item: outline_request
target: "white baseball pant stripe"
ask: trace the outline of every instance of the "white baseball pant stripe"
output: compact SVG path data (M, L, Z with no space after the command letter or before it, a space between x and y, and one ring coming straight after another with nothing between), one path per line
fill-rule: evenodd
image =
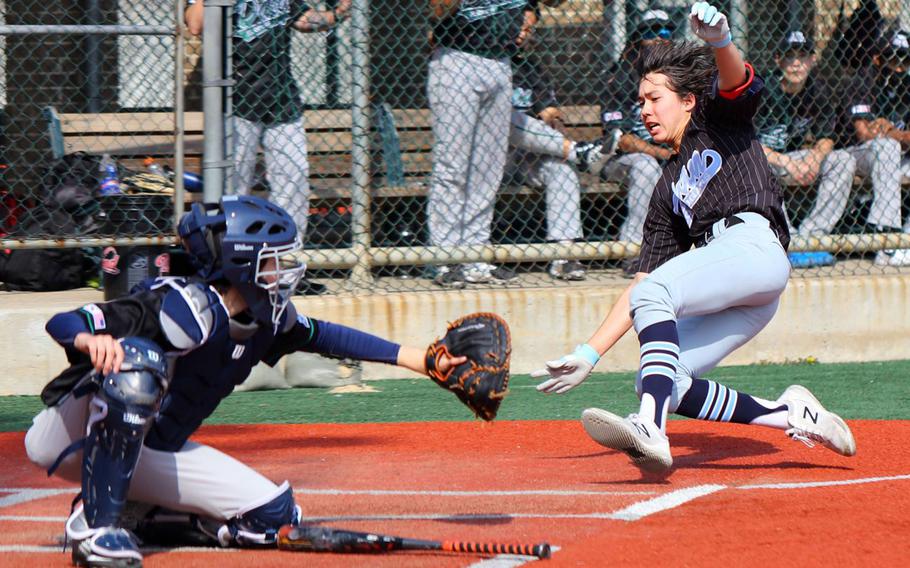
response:
M715 224L715 237L708 245L690 250L666 262L635 286L631 294L631 307L636 333L654 324L666 321L676 321L680 345L680 356L669 407L669 412L675 412L682 398L691 386L692 378L698 378L715 367L721 360L754 337L773 317L790 274L790 263L784 250L765 218L755 213L738 213L746 222L728 228ZM641 378L640 374L635 385L641 395ZM721 414L718 407L711 416Z
M267 502L277 494L278 486L248 466L222 452L208 446L188 441L179 452L165 452L143 447L130 486L128 499L164 507L174 510L199 514L218 520L227 520L259 504ZM66 397L58 406L46 408L36 416L24 439L29 460L46 470L71 443L85 437L91 394L80 398ZM55 474L73 483L81 484L82 450L68 456L60 465Z
M430 242L437 246L489 244L496 195L502 180L507 155L511 108L511 66L508 59L495 60L445 48L437 48L430 59L428 75L428 94L434 138L432 179L428 196L428 217Z
M263 150L271 200L286 210L295 221L301 236L306 234L309 211L309 199L310 193L306 135L303 117L293 122L269 126L234 116L233 128L234 134L235 189L238 194L249 195L253 185L258 150L261 144Z

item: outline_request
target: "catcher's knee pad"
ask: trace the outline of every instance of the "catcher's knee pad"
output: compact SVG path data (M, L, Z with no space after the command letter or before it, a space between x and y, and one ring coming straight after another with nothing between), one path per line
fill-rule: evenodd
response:
M90 527L113 526L118 522L145 436L157 411L163 391L162 386L163 376L159 372L141 368L133 369L125 363L120 372L110 373L104 377L99 390L90 403L89 431L85 441L82 465L82 496L87 522Z
M214 525L200 518L199 529L216 539L223 546L265 546L272 545L276 542L278 530L284 525L298 523L300 518L300 509L295 505L292 488L286 480L265 503L258 503L239 513L225 523Z

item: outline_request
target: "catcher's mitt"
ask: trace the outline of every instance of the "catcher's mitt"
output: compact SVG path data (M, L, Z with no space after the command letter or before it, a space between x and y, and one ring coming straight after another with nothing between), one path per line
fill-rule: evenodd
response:
M426 365L429 376L442 387L450 390L480 418L489 421L494 419L508 386L511 343L508 325L500 316L492 313L475 313L463 317L449 324L445 336L430 345L426 353ZM437 369L443 354L451 357L466 356L468 361L450 368L444 375Z

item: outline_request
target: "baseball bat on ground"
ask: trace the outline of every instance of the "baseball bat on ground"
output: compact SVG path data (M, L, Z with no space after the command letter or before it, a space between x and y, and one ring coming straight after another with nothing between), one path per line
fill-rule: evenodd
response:
M345 530L319 526L309 526L285 525L278 532L278 549L290 551L341 553L377 553L401 550L437 550L481 554L508 554L534 556L541 559L550 557L550 545L546 543L532 545L524 544L467 542L463 541L442 541L422 540Z

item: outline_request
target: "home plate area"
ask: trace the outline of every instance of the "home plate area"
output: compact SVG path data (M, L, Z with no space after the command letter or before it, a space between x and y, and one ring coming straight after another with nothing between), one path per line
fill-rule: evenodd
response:
M902 565L910 545L910 453L903 441L910 439L910 421L850 421L859 448L856 457L844 458L820 447L810 449L775 430L691 421L670 421L668 429L674 453L674 468L667 477L643 477L622 453L606 450L588 439L578 421L450 422L421 423L211 426L203 428L194 439L231 454L277 482L290 480L307 523L427 540L534 544L545 541L553 546L552 558L429 551L357 555L207 548L144 548L145 566L206 566L256 568L263 566L516 566L539 561L555 566L704 565L827 566L833 564ZM78 489L46 474L28 462L23 447L23 433L3 433L0 442L5 463L0 475L0 566L69 566L69 551L63 553L63 524Z

